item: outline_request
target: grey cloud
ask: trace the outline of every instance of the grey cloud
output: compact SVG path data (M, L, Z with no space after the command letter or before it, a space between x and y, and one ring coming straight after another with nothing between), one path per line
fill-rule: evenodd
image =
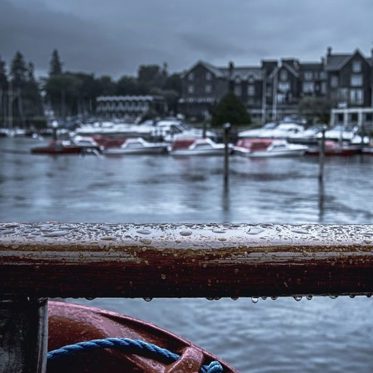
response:
M240 64L258 64L262 58L296 57L308 60L318 60L325 52L327 46L332 45L336 51L350 51L358 47L367 54L372 45L373 24L370 19L373 11L373 2L369 0L325 0L321 1L309 0L172 0L140 0L124 2L120 0L43 0L0 0L0 52L8 61L18 49L41 70L47 71L51 50L58 48L67 69L94 72L98 74L108 73L117 76L126 73L134 73L139 64L168 62L171 70L184 70L200 58L223 66L230 60Z

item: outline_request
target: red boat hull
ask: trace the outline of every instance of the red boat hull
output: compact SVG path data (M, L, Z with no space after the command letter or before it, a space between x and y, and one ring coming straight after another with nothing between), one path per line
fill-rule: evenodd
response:
M83 372L98 373L119 373L152 372L159 373L198 372L201 366L213 360L220 360L204 350L177 336L154 325L123 315L94 308L60 302L48 302L49 326L48 350L50 351L69 344L96 339L112 337L140 339L152 343L181 355L180 359L176 362L168 365L136 355L123 353L118 350L105 349L92 351L86 351L60 359L48 364L47 373L79 373ZM225 372L234 373L233 369L221 362Z
M82 148L79 146L70 145L66 146L52 144L52 145L45 146L35 147L31 149L31 153L36 154L47 154L52 155L71 154L79 154L82 152Z

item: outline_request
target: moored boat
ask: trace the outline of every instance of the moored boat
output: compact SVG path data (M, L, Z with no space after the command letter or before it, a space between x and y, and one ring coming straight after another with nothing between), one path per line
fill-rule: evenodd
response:
M307 146L295 144L291 144L284 140L258 139L247 139L240 139L237 144L234 148L234 152L239 155L251 158L281 157L296 157L304 155L307 149Z
M355 155L361 153L362 149L360 145L354 145L348 144L327 140L325 143L325 148L324 152L325 156L350 156ZM316 156L320 154L320 146L313 147L307 148L306 155L316 155Z
M109 372L113 373L126 372L130 373L141 372L157 373L166 372L195 372L206 371L206 366L214 362L220 365L220 369L211 370L216 372L234 373L234 370L215 356L186 340L156 326L127 316L95 308L61 302L48 301L48 308L49 320L48 351L55 350L65 346L91 340L100 340L113 337L130 339L136 343L139 340L167 350L180 356L175 362L165 361L164 357L158 359L155 352L142 354L138 347L135 352L129 353L123 348L118 347L110 348L95 348L70 354L66 353L58 358L48 359L48 373L77 372L105 373Z
M58 155L82 154L82 148L78 145L73 144L69 141L51 141L50 143L46 145L36 146L32 148L31 149L31 153L34 154Z
M102 150L105 155L135 155L158 154L163 154L167 152L167 144L163 143L152 143L145 140L141 138L134 139L129 139L125 140L123 144L119 147L113 147Z
M200 138L198 139L185 139L177 140L173 142L170 148L170 154L176 156L207 156L224 155L225 148L224 144L216 143L208 138Z

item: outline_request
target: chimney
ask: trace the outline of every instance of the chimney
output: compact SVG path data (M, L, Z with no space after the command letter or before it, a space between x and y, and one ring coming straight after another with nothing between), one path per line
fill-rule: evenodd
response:
M327 49L327 56L330 57L332 53L332 47L329 46Z

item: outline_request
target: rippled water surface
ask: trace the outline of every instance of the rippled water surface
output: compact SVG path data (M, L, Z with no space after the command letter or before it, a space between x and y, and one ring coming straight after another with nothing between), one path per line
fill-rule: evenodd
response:
M223 187L221 158L191 158L179 159L166 156L107 158L68 156L61 157L31 156L28 152L35 140L15 139L0 139L0 221L36 222L40 221L87 222L175 222L313 223L373 223L373 156L328 159L325 168L325 186L320 186L317 179L318 167L317 159L231 159L231 176L228 190ZM372 298L353 298L343 297L335 299L317 297L309 301L304 299L298 302L292 299L262 300L255 304L248 299L211 301L200 299L156 299L149 303L142 300L112 299L80 300L80 302L111 309L153 322L191 340L223 358L243 372L373 372Z

